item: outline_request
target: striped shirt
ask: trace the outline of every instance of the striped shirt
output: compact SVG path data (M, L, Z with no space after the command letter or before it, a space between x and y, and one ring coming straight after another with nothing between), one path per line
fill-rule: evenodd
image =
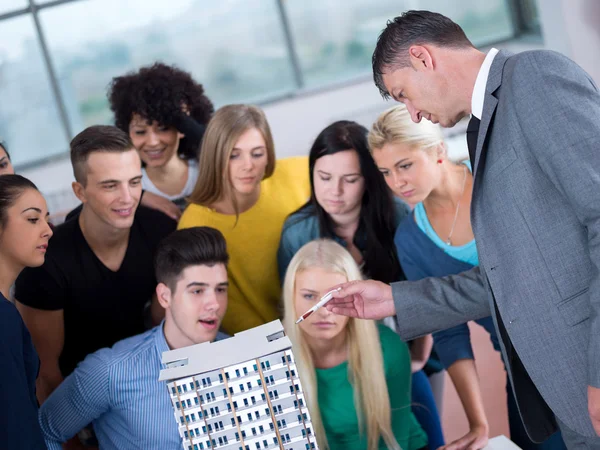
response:
M53 393L42 406L39 413L39 420L49 450L62 450L62 444L91 422L102 450L180 450L182 445L169 394L165 383L159 381L159 372L164 367L161 362L162 353L169 350L161 324L145 333L120 341L111 348L102 349L86 357Z

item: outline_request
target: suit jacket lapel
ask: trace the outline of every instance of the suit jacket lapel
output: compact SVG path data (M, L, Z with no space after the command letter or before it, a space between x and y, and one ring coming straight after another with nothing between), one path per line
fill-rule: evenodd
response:
M478 137L473 170L474 180L477 175L479 166L489 127L498 102L498 99L493 95L500 86L502 82L502 75L504 66L507 59L511 54L504 51L499 51L492 63L488 77L485 93L483 109Z

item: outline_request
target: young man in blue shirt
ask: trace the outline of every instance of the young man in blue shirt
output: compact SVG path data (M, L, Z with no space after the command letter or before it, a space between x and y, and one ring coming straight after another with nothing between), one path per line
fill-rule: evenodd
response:
M120 341L111 348L102 349L88 356L54 392L42 406L39 416L42 429L49 450L61 450L64 443L87 424L92 423L102 450L133 449L181 449L181 440L173 414L173 409L166 385L158 381L160 369L164 368L161 362L162 352L218 339L218 331L227 306L227 269L228 257L225 240L219 231L205 226L176 231L167 237L158 246L155 259L155 267L157 282L156 292L160 305L166 310L164 322L145 333Z

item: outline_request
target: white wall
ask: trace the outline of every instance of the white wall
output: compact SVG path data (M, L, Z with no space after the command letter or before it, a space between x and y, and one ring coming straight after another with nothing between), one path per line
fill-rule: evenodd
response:
M538 0L538 6L546 47L560 52L571 58L585 69L596 82L600 84L600 1L596 0Z

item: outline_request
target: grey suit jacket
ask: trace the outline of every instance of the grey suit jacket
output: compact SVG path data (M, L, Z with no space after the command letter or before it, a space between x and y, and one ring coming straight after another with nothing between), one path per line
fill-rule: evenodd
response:
M405 340L490 315L495 316L494 299L513 346L544 400L561 421L581 435L595 436L587 410L587 385L600 387L600 140L600 93L590 77L578 66L564 56L549 51L535 51L512 55L501 51L494 59L488 79L475 161L471 216L481 266L465 273L444 278L392 284L398 319L398 331ZM530 436L545 437L534 417L522 412L534 406L517 394L517 401ZM510 382L515 381L508 364Z

